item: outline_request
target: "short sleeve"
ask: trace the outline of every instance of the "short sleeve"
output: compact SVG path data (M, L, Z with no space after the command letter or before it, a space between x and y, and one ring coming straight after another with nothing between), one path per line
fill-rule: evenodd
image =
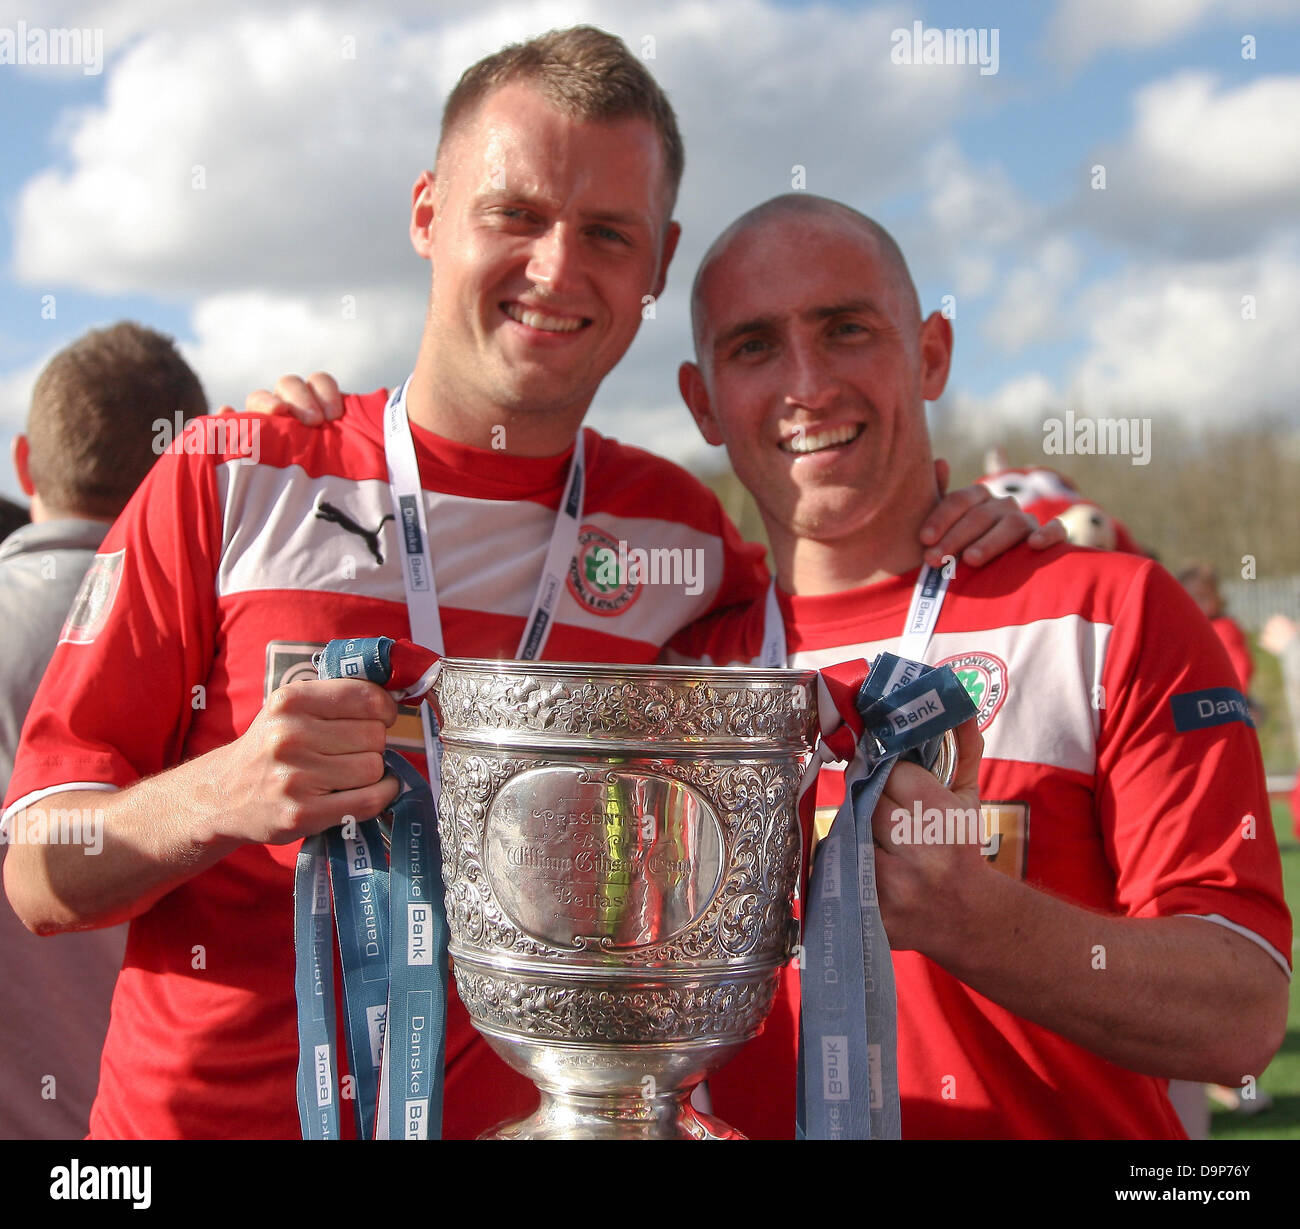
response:
M1116 878L1116 908L1132 917L1191 915L1224 919L1260 938L1289 963L1292 922L1283 896L1280 862L1257 735L1235 673L1211 625L1174 579L1160 566L1150 562L1135 572L1119 603L1104 667L1097 772L1098 818Z

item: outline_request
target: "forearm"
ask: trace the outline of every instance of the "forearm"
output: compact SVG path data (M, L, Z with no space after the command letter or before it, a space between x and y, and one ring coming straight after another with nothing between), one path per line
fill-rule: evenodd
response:
M355 680L294 683L276 690L246 732L232 742L119 792L85 791L51 795L29 810L74 812L80 829L102 836L102 845L91 854L82 843L17 841L5 861L5 884L12 906L30 930L47 933L109 925L137 916L173 889L246 843L284 845L330 829L350 816L374 817L390 805L399 790L396 779L386 774L383 757L386 731L396 718L396 703L376 684Z
M1287 1009L1287 979L1273 959L1257 944L1216 924L1189 917L1138 919L1096 914L990 870L980 878L978 895L956 911L962 922L926 953L968 986L1016 1014L1049 1029L1125 1068L1156 1076L1239 1084L1243 1074L1259 1075L1283 1040Z
M215 817L220 811L220 791L204 756L116 792L74 791L48 796L11 820L15 833L4 866L5 889L16 913L28 928L41 935L111 925L139 915L169 891L226 856L242 842L218 832Z

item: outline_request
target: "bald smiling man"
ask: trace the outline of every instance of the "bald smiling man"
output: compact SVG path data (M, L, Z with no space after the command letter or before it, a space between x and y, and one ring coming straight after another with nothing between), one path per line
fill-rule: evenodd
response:
M977 797L951 793L915 764L897 765L873 818L878 892L898 987L898 1058L903 1137L1183 1137L1166 1092L1169 1077L1244 1086L1268 1065L1285 1032L1291 934L1258 743L1224 650L1199 610L1154 561L1060 545L1038 555L1017 546L978 571L958 564L921 652L927 664L952 666L978 708L978 734L963 726L962 754L980 756ZM896 651L923 559L917 533L939 498L924 410L948 381L953 325L938 312L923 318L902 252L876 222L837 202L799 193L767 201L732 224L706 254L692 293L697 360L682 364L679 387L706 440L721 445L760 508L776 563L776 596L790 667L809 668ZM757 664L773 633L761 602L700 622L673 641L673 660ZM773 1031L749 1048L744 1060L789 1134L793 1104L770 1094L792 1080L793 1048ZM993 839L981 846L935 841L914 817L959 811L980 799ZM831 815L844 795L841 773L823 770L817 801Z

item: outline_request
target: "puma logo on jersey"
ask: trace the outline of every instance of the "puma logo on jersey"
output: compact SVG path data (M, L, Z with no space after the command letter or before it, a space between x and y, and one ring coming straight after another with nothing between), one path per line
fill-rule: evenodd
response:
M347 532L362 538L378 564L383 564L384 557L380 548L380 536L385 522L395 519L392 514L386 514L374 530L367 530L342 511L327 501L321 500L315 511L316 518L338 525Z

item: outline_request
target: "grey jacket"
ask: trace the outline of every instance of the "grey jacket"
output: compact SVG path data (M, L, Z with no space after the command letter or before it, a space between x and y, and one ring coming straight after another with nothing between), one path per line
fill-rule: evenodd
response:
M95 553L110 526L100 521L66 518L23 526L0 543L0 710L0 797L7 789L23 721L54 650L64 619Z

